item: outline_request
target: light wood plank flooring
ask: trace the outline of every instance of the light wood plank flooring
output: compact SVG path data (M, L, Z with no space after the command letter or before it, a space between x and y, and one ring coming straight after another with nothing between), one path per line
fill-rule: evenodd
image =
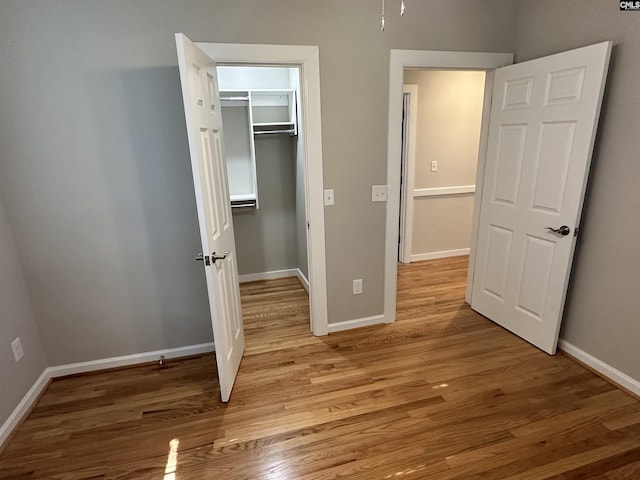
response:
M276 479L280 480L343 479L556 479L640 479L640 403L561 354L550 357L470 310L463 302L467 257L460 257L399 267L398 323L316 338L310 335L306 295L295 279L258 282L242 286L247 348L230 404L220 404L213 355L170 362L163 370L151 365L55 380L0 458L0 478L95 479Z

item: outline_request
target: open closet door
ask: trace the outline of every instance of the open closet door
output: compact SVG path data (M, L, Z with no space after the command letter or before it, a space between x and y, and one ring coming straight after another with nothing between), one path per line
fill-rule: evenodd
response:
M472 299L472 308L548 353L555 354L586 185L612 44L605 42L594 45L498 69L495 76L484 184L482 198Z
M214 337L217 365L222 401L229 400L244 350L244 335L241 311L234 234L222 137L222 122L215 62L182 34L175 34L188 138L201 237L202 251L196 259L204 262Z

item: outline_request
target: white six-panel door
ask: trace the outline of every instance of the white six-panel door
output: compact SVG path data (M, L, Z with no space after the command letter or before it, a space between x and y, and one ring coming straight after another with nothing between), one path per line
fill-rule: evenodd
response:
M472 295L472 308L550 354L555 353L576 239L574 235L579 223L611 48L610 41L595 45L498 69L495 76L488 145L477 246L476 265Z
M222 137L222 122L215 62L196 46L184 34L176 34L176 41L185 115L202 245L202 259L205 270L213 328L217 365L222 401L228 402L244 351L244 335L240 302L235 242L229 197L227 174Z

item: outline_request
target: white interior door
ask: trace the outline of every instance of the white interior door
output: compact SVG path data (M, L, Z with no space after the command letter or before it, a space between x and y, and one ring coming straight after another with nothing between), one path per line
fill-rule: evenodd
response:
M418 86L405 84L403 88L402 144L400 216L400 235L399 261L406 264L411 263L413 227L415 167L418 99Z
M576 240L574 233L578 228L611 49L611 41L497 69L495 76L478 237L475 274L472 295L472 308L548 353L555 353Z
M212 320L218 372L222 401L228 402L244 350L244 335L241 312L235 243L229 196L227 175L222 136L222 122L215 62L196 46L184 34L175 34L187 130L201 238L204 265Z

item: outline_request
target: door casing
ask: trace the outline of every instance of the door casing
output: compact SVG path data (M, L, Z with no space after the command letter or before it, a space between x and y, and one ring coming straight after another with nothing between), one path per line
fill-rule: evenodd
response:
M326 274L325 230L324 217L323 192L323 171L319 64L319 48L315 46L300 46L214 43L206 42L195 42L200 48L219 64L259 65L299 67L301 78L302 115L306 149L305 168L305 188L307 228L307 251L309 274L309 286L311 330L315 336L328 335L328 316Z
M408 68L464 70L481 70L487 72L479 154L478 159L470 257L466 300L469 304L473 281L473 265L477 240L480 206L484 174L489 108L493 83L492 70L504 66L513 64L513 53L461 52L408 50L398 50L392 49L390 53L389 84L388 141L387 171L388 197L386 215L384 311L384 323L392 323L396 319L397 273L397 254L399 230L400 202L400 179L402 148L402 128L403 88L404 70Z

